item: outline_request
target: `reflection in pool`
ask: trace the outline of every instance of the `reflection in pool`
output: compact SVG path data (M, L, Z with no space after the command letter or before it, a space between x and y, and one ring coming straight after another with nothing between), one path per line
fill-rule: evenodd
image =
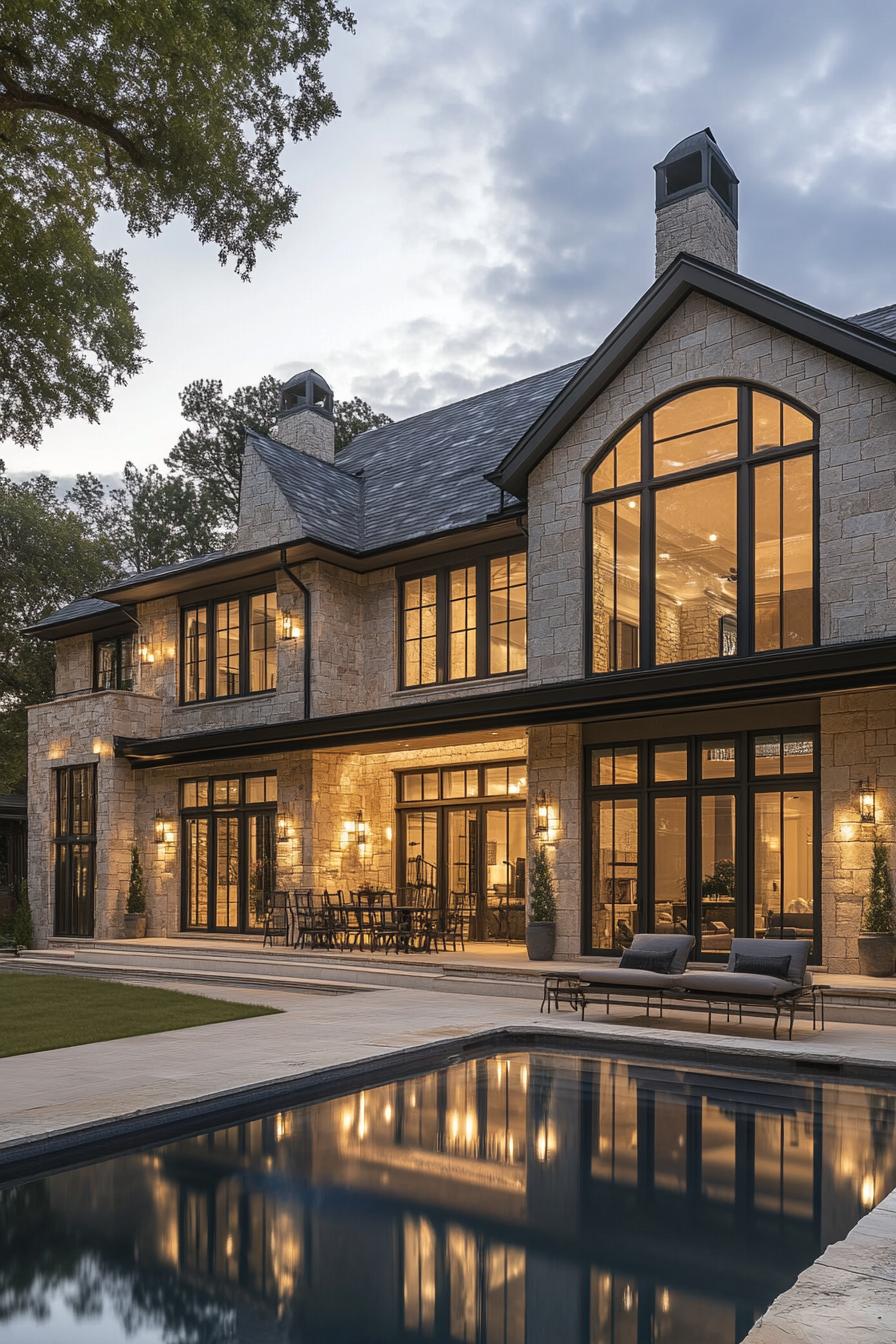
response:
M457 1341L462 1344L735 1344L776 1294L896 1184L896 1096L853 1085L741 1075L636 1061L533 1052L463 1061L418 1077L286 1111L0 1191L0 1342L131 1344L280 1344L391 1344L395 1341Z

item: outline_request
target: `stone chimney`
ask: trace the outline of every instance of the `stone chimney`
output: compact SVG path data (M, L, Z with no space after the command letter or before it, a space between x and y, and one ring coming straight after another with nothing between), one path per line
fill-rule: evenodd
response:
M311 368L292 377L281 387L280 404L276 425L271 428L271 436L284 444L330 463L335 461L335 428L333 392L326 380Z
M731 271L737 271L738 180L719 148L711 129L707 128L680 141L656 167L656 276L660 276L680 252L687 252Z

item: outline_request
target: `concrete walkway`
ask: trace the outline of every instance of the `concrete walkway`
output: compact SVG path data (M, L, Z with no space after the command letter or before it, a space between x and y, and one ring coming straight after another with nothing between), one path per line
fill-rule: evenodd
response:
M768 1021L723 1025L711 1035L693 1029L693 1020L668 1011L662 1025L649 1024L640 1012L622 1007L608 1018L597 1014L583 1024L570 1012L542 1016L525 1000L476 994L434 994L426 990L386 989L327 997L287 990L199 986L196 991L282 1008L280 1015L92 1044L0 1060L0 1169L28 1150L49 1157L89 1130L99 1140L123 1120L132 1128L193 1114L212 1120L216 1105L224 1112L249 1092L280 1107L302 1099L303 1089L322 1079L328 1087L372 1084L409 1065L427 1047L458 1044L498 1030L556 1034L590 1049L648 1049L670 1063L678 1056L748 1069L775 1067L796 1071L813 1062L860 1072L868 1068L896 1086L896 1030L835 1022L822 1034L800 1020L792 1042L771 1040ZM896 1335L896 1203L892 1196L860 1223L846 1241L828 1249L770 1309L749 1335L750 1344L839 1344L848 1337L866 1344L891 1344Z

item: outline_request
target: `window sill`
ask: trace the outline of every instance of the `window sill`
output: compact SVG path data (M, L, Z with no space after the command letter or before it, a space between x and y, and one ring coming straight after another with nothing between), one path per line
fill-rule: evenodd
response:
M525 671L446 683L442 682L422 686L399 688L391 693L392 699L408 699L426 697L440 697L467 691L497 690L509 686L521 686L526 684L529 672Z
M190 711L198 709L215 708L237 705L244 705L259 701L265 701L274 698L278 690L274 689L238 696L201 700L185 703L178 702L172 707L178 711Z

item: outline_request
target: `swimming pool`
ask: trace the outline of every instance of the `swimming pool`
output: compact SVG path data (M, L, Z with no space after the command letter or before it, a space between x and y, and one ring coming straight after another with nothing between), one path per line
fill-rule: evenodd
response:
M264 1116L9 1186L0 1192L0 1344L227 1344L448 1342L472 1344L736 1344L774 1297L896 1184L896 1094L851 1083L735 1073L699 1066L533 1050L456 1061L424 1074Z

